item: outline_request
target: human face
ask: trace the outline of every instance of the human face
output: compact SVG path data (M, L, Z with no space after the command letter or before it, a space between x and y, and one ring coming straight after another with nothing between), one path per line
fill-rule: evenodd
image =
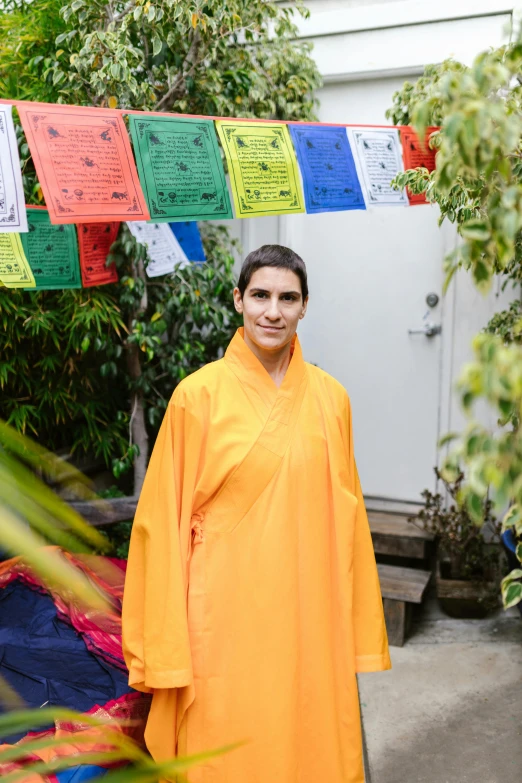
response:
M296 273L287 269L267 266L259 269L254 272L242 298L238 288L234 288L234 302L236 310L243 315L245 335L245 339L250 340L262 351L277 352L289 344L296 331L299 320L305 316L308 298L303 303L300 279Z

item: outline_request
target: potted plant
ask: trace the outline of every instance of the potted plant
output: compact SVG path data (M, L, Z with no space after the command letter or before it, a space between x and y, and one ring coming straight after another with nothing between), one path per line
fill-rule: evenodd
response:
M435 474L444 484L453 501L447 508L441 493L432 494L429 490L423 490L424 508L414 517L410 517L408 521L421 529L434 534L436 542L436 591L439 602L444 611L452 617L471 618L484 617L500 604L500 581L504 571L504 557L500 543L501 522L492 515L493 502L486 498L483 507L483 525L479 526L472 520L466 509L458 503L458 495L464 476L462 471L452 484L444 479L436 467Z

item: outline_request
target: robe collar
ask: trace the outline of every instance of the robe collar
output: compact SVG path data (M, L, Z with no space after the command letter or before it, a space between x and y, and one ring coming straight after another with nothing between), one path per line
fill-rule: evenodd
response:
M302 350L296 333L292 339L291 348L291 358L281 386L278 388L264 366L247 345L244 339L244 327L239 327L228 346L224 356L225 362L243 385L248 387L252 390L271 408L278 396L291 397L296 391L301 381L305 371L305 363L302 356Z

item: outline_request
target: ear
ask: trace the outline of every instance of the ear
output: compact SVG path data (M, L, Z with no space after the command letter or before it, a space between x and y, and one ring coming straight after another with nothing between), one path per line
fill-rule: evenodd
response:
M238 287L236 287L233 292L234 306L237 312L241 314L243 313L243 301Z
M309 298L308 295L303 303L302 310L299 316L299 319L305 318L304 317L306 313Z

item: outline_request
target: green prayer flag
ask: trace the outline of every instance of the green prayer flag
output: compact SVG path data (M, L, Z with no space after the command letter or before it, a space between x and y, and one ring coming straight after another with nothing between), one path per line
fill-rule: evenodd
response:
M207 219L232 219L233 215L221 157L213 122L209 120L185 119L170 116L162 117L129 114L129 123L140 180L153 222L189 221Z
M82 288L76 230L75 224L65 224L55 225L51 224L48 210L27 208L28 228L28 233L21 234L22 245L36 282L36 289L53 289Z

